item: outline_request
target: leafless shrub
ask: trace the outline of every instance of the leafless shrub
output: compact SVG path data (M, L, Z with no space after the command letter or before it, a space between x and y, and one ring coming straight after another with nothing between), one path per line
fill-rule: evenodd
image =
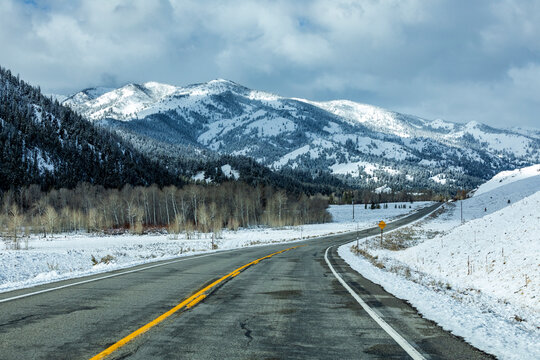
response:
M100 263L107 264L111 263L115 258L112 255L108 254L100 259L99 261L96 259L94 255L91 255L91 261L94 266Z

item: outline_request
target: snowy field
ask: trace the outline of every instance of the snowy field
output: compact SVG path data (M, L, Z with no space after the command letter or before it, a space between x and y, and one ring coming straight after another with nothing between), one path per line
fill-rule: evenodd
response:
M381 220L388 221L430 204L429 202L417 202L413 204L405 203L407 208L399 209L390 204L388 209L365 210L363 206L355 206L355 215L356 223L352 221L352 205L331 206L329 210L333 217L333 223L307 225L295 227L273 228L259 227L234 231L224 231L216 241L218 250L211 250L211 234L196 234L190 239L186 239L184 233L177 236L167 234L145 235L124 235L108 236L88 234L61 234L47 239L32 237L28 240L29 250L8 250L8 246L0 243L0 292L76 277L123 268L155 261L170 259L200 253L275 243L290 242L326 235L354 230L358 227L363 228L374 226ZM92 257L99 263L94 265Z
M410 302L426 317L435 321L444 328L462 337L475 346L502 359L540 359L540 164L525 169L501 173L479 188L472 197L462 202L446 203L443 209L409 226L390 232L381 248L378 238L366 239L359 247L366 256L356 255L351 243L340 247L339 254L357 271L395 295ZM461 223L461 204L465 223Z

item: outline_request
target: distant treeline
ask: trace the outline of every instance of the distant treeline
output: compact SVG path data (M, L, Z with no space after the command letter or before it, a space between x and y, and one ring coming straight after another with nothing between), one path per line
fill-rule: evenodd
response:
M53 233L78 231L99 232L122 232L126 230L137 233L142 233L150 229L157 230L166 229L170 232L176 233L185 231L188 235L195 231L206 232L216 232L224 228L235 230L240 227L259 225L279 226L326 222L331 220L331 216L326 210L328 203L326 198L319 196L296 195L268 186L253 187L240 182L229 182L218 185L188 185L182 188L171 186L160 188L154 185L147 187L126 185L120 190L82 183L73 189L61 189L44 192L36 185L0 193L1 199L0 227L5 235L14 238L20 237L22 233L41 233L45 235Z
M311 173L291 170L273 171L250 158L243 156L220 155L197 147L154 141L145 136L129 133L116 134L114 130L87 120L69 108L42 94L40 88L31 86L6 69L0 67L0 191L22 188L31 184L39 184L43 190L66 188L73 189L80 181L117 189L127 184L134 186L148 186L154 183L161 187L169 185L182 186L187 183L194 183L192 177L201 171L205 172L205 180L220 183L232 180L220 169L224 165L229 165L239 173L241 181L253 186L271 186L291 192L312 195L319 193L327 195L336 189L345 187L341 182L327 173Z
M333 193L329 198L329 204L350 204L353 202L356 204L377 204L393 202L433 201L443 201L452 198L456 198L459 194L466 193L465 189L457 192L458 195L446 193L437 193L430 189L414 193L403 190L397 192L381 193L377 193L370 189L365 189L361 190L349 190Z

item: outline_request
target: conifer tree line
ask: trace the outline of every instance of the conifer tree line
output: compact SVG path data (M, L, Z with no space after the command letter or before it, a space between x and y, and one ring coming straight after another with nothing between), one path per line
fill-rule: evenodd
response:
M240 182L228 182L217 185L189 185L179 188L173 185L159 188L156 184L148 187L127 185L120 189L107 189L103 187L82 183L73 189L55 189L45 192L35 185L1 193L0 225L5 237L18 238L24 233L34 233L46 236L53 233L79 231L112 233L128 231L141 234L150 231L166 231L174 233L185 232L188 236L194 232L219 232L224 228L235 230L239 228L258 225L281 226L331 221L331 217L326 210L328 204L326 198L319 196L296 195L267 186L252 187Z
M96 127L76 113L43 95L39 87L33 87L12 74L9 70L0 67L0 190L32 184L38 184L44 189L65 187L72 188L79 182L84 181L109 187L120 187L125 184L140 185L149 185L155 182L161 186L170 184L181 185L185 182L159 163L149 160L112 132Z
M376 192L370 189L362 189L360 190L345 190L332 193L329 197L329 203L332 204L352 204L351 203L368 205L386 203L424 201L445 201L449 199L456 198L457 195L448 191L444 192L435 192L431 189L427 189L414 193L405 190L385 192ZM462 192L466 192L466 190L459 190Z
M180 186L190 182L193 175L202 170L212 182L222 182L230 180L219 170L222 165L228 164L240 173L241 180L253 186L268 185L284 189L288 192L302 192L312 195L318 193L328 194L341 183L319 177L315 179L300 173L276 173L251 158L201 153L189 147L171 147L164 143L149 143L141 139L137 141L121 138L115 131L88 121L72 110L43 95L39 87L34 87L15 76L8 70L0 67L0 191L38 183L43 190L75 187L80 181L111 188L120 188L126 184L137 186L148 186L154 183L161 187L168 185Z

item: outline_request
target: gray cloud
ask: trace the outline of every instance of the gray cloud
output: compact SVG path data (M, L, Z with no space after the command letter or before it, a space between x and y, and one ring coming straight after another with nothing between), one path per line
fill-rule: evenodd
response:
M239 0L234 2L177 0L149 1L101 0L20 2L13 0L2 0L0 11L0 63L48 92L66 93L97 85L115 86L130 82L157 81L181 85L225 77L251 87L285 95L321 100L344 98L431 118L442 118L459 122L475 120L496 126L538 126L540 78L540 4L536 1L465 1L443 0L426 2L417 0L383 1L251 1Z

